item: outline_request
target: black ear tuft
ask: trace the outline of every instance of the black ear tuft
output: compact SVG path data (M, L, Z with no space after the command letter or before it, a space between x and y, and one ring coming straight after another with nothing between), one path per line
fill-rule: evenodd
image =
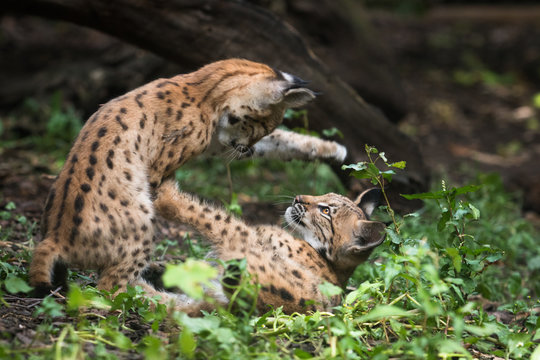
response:
M293 75L288 75L293 79L289 80L289 82L290 85L288 86L287 90L293 89L302 88L306 87L309 83L309 82L302 79Z
M382 192L379 188L372 188L367 190L366 190L360 194L355 202L359 207L363 210L367 217L371 216L372 212L380 205L381 196Z

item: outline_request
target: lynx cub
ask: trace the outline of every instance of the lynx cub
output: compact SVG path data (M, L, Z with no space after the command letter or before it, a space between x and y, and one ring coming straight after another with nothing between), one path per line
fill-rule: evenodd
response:
M226 154L233 150L239 157L268 155L283 158L294 156L305 159L320 157L342 161L346 154L345 147L335 143L274 129L279 125L287 108L301 106L314 98L314 93L305 87L305 82L289 74L275 70L263 64L237 59L231 59L212 63L193 73L153 81L105 104L87 121L74 143L63 168L52 187L45 206L42 222L43 241L36 246L30 269L30 282L39 294L66 283L66 266L99 270L98 288L111 289L117 284L122 291L127 284L141 286L151 295L157 294L156 290L141 279L141 273L148 265L153 248L155 212L152 196L163 180L183 164L201 153Z
M368 217L378 204L380 191L375 189L367 190L354 202L345 197L332 193L320 196L297 195L285 214L285 219L301 237L296 238L277 226L249 226L220 209L212 207L189 194L179 192L174 181L167 181L159 188L155 206L166 218L189 224L211 242L214 250L210 257L225 260L246 258L248 271L262 286L258 301L258 309L266 312L269 304L275 307L283 306L283 311L288 313L319 309L328 310L339 303L339 298L327 299L319 290L319 285L326 281L343 287L358 264L366 260L372 250L384 240L384 223L369 221ZM177 300L177 307L191 315L198 315L201 309L208 310L208 304L184 298L183 303ZM220 302L226 303L226 296L218 293L211 294ZM316 305L306 306L307 300L313 300Z

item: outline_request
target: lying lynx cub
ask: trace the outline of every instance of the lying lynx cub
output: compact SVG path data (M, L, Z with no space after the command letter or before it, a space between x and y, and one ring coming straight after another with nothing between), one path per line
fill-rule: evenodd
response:
M281 122L286 109L303 105L314 98L314 93L305 87L305 82L289 74L275 70L263 64L236 59L212 63L192 73L154 81L106 103L87 121L73 145L63 169L52 187L45 206L41 228L44 240L37 245L30 268L30 282L41 295L60 285L65 286L67 265L82 269L94 269L100 272L98 288L111 289L116 285L122 290L127 284L141 286L152 296L157 291L141 279L141 273L148 265L153 249L155 211L152 196L164 178L171 176L178 167L203 152L229 155L232 150L240 157L251 156L294 157L308 159L319 157L342 161L346 154L345 147L335 143L275 129Z
M373 249L383 242L385 225L381 222L369 221L368 217L378 204L380 191L375 189L368 190L361 194L355 202L334 193L318 196L297 195L285 214L285 220L302 236L299 240L277 226L250 226L219 209L210 206L189 194L179 192L174 181L166 181L158 190L155 206L166 218L188 224L193 227L211 242L214 251L211 257L226 260L247 258L247 270L262 286L257 307L262 311L268 311L267 305L282 306L285 313L302 312L309 310L327 310L339 303L339 298L328 299L320 292L319 285L326 281L343 287L357 265L366 260ZM177 300L175 306L191 315L197 315L201 309L208 310L208 304L195 302L185 299L183 303ZM226 296L213 294L219 302L226 302ZM315 304L306 309L306 302L313 300Z

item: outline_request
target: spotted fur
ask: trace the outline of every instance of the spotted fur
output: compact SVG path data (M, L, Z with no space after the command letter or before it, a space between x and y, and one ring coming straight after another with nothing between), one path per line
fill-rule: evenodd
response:
M213 247L213 252L209 257L227 260L246 258L248 271L261 286L257 307L262 311L268 311L268 305L275 307L283 306L283 311L289 313L310 310L329 310L340 302L339 298L328 299L319 291L319 285L325 281L343 287L357 265L366 260L372 250L384 240L384 224L367 219L377 205L380 192L374 189L365 191L354 202L345 197L332 193L320 196L298 195L284 215L289 227L301 236L296 238L285 230L275 226L250 226L220 209L209 205L192 195L179 192L173 181L167 181L159 188L155 206L169 219L189 224L209 240ZM188 301L177 304L179 308L193 315L197 314L200 304ZM227 303L226 298L221 294L221 303Z
M128 284L141 286L151 295L160 294L164 302L169 300L166 294L159 293L142 279L141 275L148 265L153 251L154 222L156 213L152 198L156 188L182 164L202 153L223 154L235 153L235 157L264 156L256 147L257 141L271 133L280 123L286 108L300 106L314 98L314 93L299 79L271 68L266 65L238 59L232 59L212 63L192 73L154 81L106 103L87 121L74 143L64 166L51 189L44 210L42 225L44 240L37 245L30 268L30 282L41 294L58 285L65 286L65 267L70 266L82 269L96 269L99 273L98 288L110 290L117 285L121 291ZM280 138L275 145L286 155L286 143L298 141L310 141L302 158L327 157L342 161L346 150L338 144L278 131L263 141L271 144L271 136Z

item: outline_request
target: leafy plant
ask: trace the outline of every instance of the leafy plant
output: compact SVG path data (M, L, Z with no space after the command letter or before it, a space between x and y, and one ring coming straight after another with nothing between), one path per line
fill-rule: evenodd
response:
M286 315L279 307L260 314L254 311L258 290L246 270L245 260L222 263L226 276L235 279L227 289L231 296L231 305L198 318L191 318L147 297L139 287L131 288L115 297L90 285L95 281L86 274L72 275L69 292L65 296L49 297L41 302L28 298L24 304L29 254L25 251L13 252L0 246L0 278L4 299L2 316L14 312L9 306L15 309L27 307L40 319L33 338L24 344L13 332L0 329L0 358L81 358L112 359L117 358L260 359L334 359L463 359L499 357L505 359L539 359L539 318L540 250L538 246L538 232L522 218L517 196L505 191L498 176L480 174L472 185L456 186L440 181L432 192L405 196L424 200L424 209L400 217L387 200L382 208L391 220L387 230L387 240L375 250L370 260L357 268L345 290L324 284L321 289L327 296L342 295L343 301L332 313L320 312ZM329 185L310 182L321 172L324 178L325 167L312 165L309 171L295 163L284 165L256 161L239 163L237 170L254 182L253 174L281 169L284 179L296 180L300 192L327 192ZM405 163L389 161L384 153L368 145L365 162L344 166L352 174L386 190L396 172L405 170ZM167 284L181 287L197 296L216 274L215 268L190 258L180 265L170 265L166 277ZM17 214L13 203L0 211L3 227L0 231L0 241L11 241L13 226L30 230L33 223ZM211 163L212 170L203 172L194 167L179 175L190 186L206 186L209 193L222 183L205 183L206 178L226 173ZM184 239L187 256L202 258L207 251L198 238L188 234ZM174 242L166 239L159 244L156 258L181 257ZM258 185L249 196L263 198L277 190ZM501 314L514 320L499 321ZM488 301L493 309L482 306Z

